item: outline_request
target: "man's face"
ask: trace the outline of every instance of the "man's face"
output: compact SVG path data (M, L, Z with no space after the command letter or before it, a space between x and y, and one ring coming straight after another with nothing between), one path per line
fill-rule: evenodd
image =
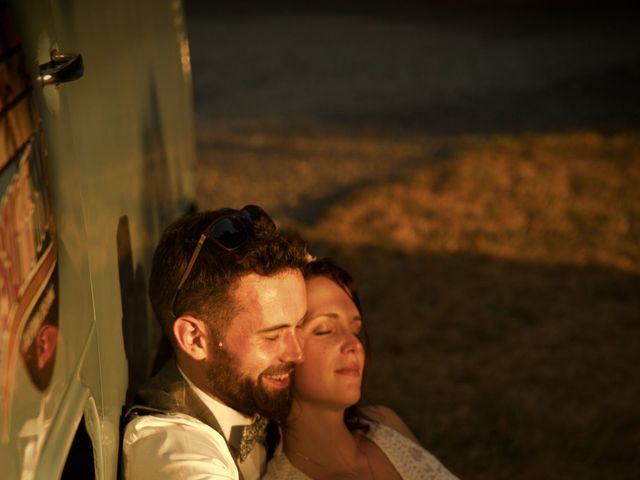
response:
M215 343L210 348L207 373L213 393L228 405L248 415L256 412L273 419L283 419L288 412L290 403L290 379L294 366L302 361L302 353L298 337L298 332L306 311L306 296L304 280L298 270L289 270L274 276L268 277L252 274L242 277L233 289L230 296L236 303L237 313L230 323L223 337L221 346Z

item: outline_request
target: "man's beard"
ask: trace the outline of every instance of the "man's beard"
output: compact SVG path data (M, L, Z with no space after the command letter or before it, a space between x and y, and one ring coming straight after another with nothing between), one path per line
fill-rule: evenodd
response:
M265 390L262 380L263 375L275 375L292 371L295 365L294 363L288 363L266 369L254 380L241 374L238 370L235 358L223 347L217 347L213 356L213 360L208 364L206 373L210 388L212 393L230 407L248 416L258 413L267 418L281 422L287 417L291 407L291 401L290 386L273 391Z

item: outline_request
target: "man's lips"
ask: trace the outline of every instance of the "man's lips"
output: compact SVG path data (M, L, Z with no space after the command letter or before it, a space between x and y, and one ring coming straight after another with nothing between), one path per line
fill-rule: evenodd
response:
M268 374L263 374L262 378L278 388L283 388L289 385L290 381L291 374L293 370L289 368L289 370L277 372L273 372Z

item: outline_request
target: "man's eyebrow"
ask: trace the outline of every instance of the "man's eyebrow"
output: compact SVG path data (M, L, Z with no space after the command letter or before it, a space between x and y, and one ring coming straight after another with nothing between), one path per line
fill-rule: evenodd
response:
M254 333L261 334L273 332L284 329L290 328L293 326L290 324L281 323L283 324L278 324L273 326L258 330ZM293 325L298 327L301 323L305 321L306 316L304 316Z
M290 328L290 324L279 324L273 326L258 330L254 333L260 334L264 333L268 333L288 328Z

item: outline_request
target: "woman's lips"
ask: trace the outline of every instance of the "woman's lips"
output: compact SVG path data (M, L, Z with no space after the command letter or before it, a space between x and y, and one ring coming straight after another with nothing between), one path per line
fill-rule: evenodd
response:
M360 376L360 368L357 366L349 366L338 369L334 372L340 375L344 375L358 377Z

